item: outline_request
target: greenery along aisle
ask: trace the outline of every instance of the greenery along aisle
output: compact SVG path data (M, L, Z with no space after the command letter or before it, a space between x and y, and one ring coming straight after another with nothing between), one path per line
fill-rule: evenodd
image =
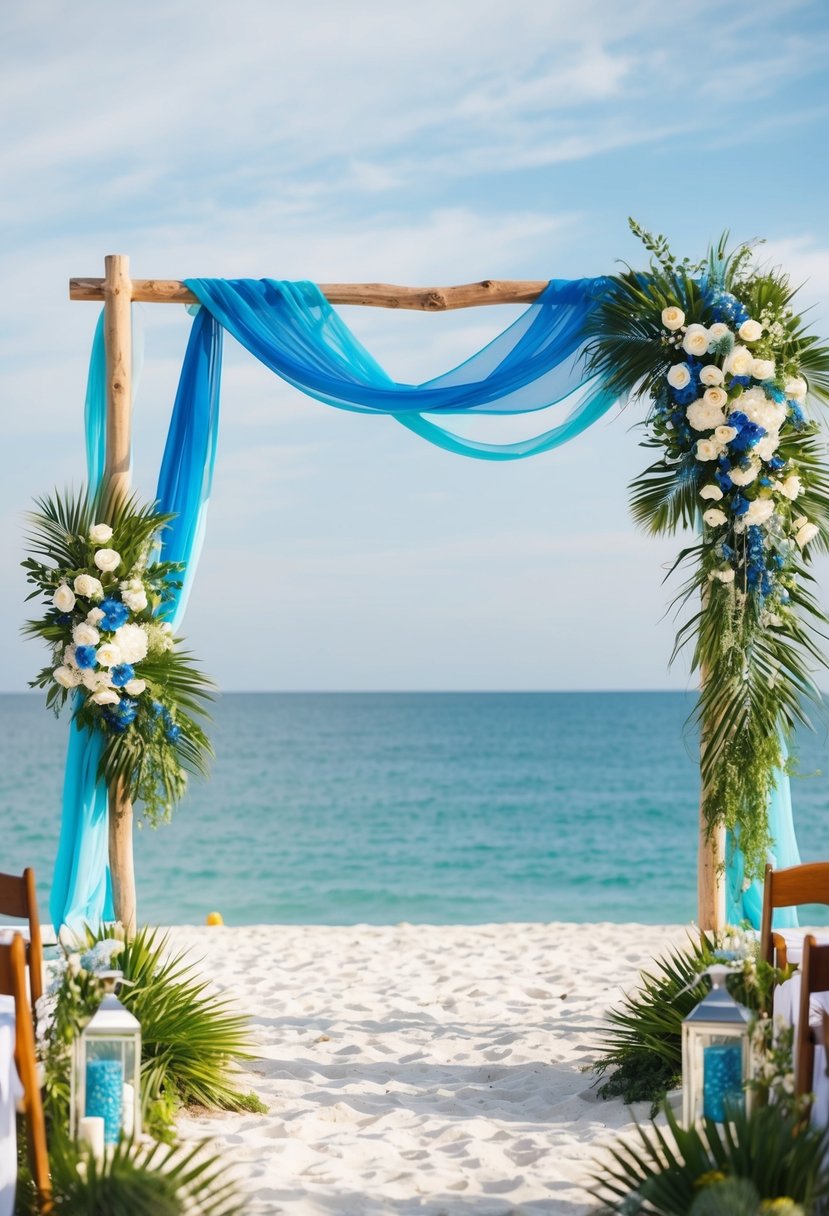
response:
M30 515L29 545L33 555L22 562L33 589L28 599L43 596L47 605L44 615L27 623L23 632L44 639L52 649L51 660L31 684L47 689L47 704L58 712L69 700L77 727L100 733L104 743L98 773L110 788L117 779L126 782L131 799L142 801L144 817L153 824L167 816L185 791L188 772L205 773L212 750L202 724L214 685L197 669L191 656L179 648L162 613L180 584L181 564L156 560L161 535L170 518L132 500L112 502L101 496L54 497L38 500L38 511Z
M750 245L728 252L726 237L698 264L676 260L663 237L653 237L630 222L652 257L648 272L628 271L612 278L589 322L589 366L621 395L648 400L645 445L660 455L630 487L633 517L652 534L701 526L701 541L681 551L676 566L686 561L692 568L677 601L696 606L677 636L675 651L693 641L693 666L706 674L696 714L705 745L702 753L703 813L709 831L722 824L734 832L745 857L746 878L761 875L769 845L768 806L776 771L786 763L786 744L797 721L807 721L805 702L822 704L812 672L825 661L814 635L827 620L809 589L808 557L815 548L826 549L829 536L829 478L823 438L806 411L806 399L829 402L829 349L808 332L790 303L795 293L784 273L758 267Z

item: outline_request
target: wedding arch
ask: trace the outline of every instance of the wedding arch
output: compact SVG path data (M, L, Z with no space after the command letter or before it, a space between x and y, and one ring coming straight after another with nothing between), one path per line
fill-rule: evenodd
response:
M749 272L746 246L729 256L721 242L701 264L677 263L663 239L641 234L652 256L650 272L572 281L494 281L435 288L249 280L132 280L126 255L107 256L104 279L71 279L70 299L103 302L91 360L85 409L89 487L106 486L111 502L125 502L130 496L132 380L131 302L189 304L195 313L159 478L158 507L168 522L162 557L183 571L181 588L168 598L165 629L174 630L183 612L202 542L216 450L223 328L288 383L336 408L389 415L413 432L449 451L486 460L517 459L549 450L579 435L624 395L650 396L645 446L659 449L659 458L633 486L632 512L653 531L696 526L703 540L679 555L699 562L685 592L701 601L678 641L692 640L700 676L701 778L698 867L698 922L706 930L757 913L758 858L771 850L778 865L799 861L793 828L785 749L795 723L805 717L800 701L817 692L799 663L803 654L821 660L802 619L819 611L802 587L804 548L829 536L829 504L818 429L803 412L807 388L817 399L829 397L829 352L804 331L788 303L792 294L784 275ZM44 687L53 676L88 730L70 730L60 839L51 907L56 926L113 915L132 928L136 923L131 776L123 766L103 781L87 689L98 688L97 702L109 724L123 736L137 711L117 720L125 693L105 670L90 683L79 668L96 666L91 638L127 619L130 587L113 582L116 618L110 597L91 611L59 669L41 674ZM333 306L344 304L438 312L487 304L528 304L528 308L487 346L457 368L421 385L396 384L351 333ZM442 424L453 415L528 413L554 406L565 410L564 420L526 441L491 445L460 436ZM52 614L31 628L59 648L59 627L71 627L75 595L64 576L30 561L30 581L53 594ZM122 663L124 682L143 693L132 666ZM93 527L99 545L113 532L104 522ZM763 679L783 691L764 694ZM182 731L174 725L167 736L174 743ZM110 560L97 549L98 570Z

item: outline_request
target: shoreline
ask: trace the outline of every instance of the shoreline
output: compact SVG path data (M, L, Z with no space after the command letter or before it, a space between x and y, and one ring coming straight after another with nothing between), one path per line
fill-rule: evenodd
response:
M237 1169L253 1213L299 1216L542 1216L582 1216L594 1207L584 1185L602 1146L647 1116L647 1103L625 1108L619 1099L600 1100L588 1068L595 1055L605 1013L666 948L685 941L689 926L566 922L465 925L413 925L174 926L168 930L170 950L186 952L206 979L250 1017L260 1054L240 1076L240 1085L254 1089L270 1109L266 1115L186 1113L179 1122L183 1135L211 1138Z

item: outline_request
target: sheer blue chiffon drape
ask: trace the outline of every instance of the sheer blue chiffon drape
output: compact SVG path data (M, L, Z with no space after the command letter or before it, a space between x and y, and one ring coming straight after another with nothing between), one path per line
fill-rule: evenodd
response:
M160 558L187 563L181 586L165 609L165 618L177 629L186 606L198 562L212 482L218 432L222 337L221 328L205 309L200 311L191 331L173 411L157 487L158 510L177 516L163 535ZM72 722L65 769L60 836L50 899L50 916L57 931L64 925L76 930L86 924L94 926L114 916L108 862L107 786L96 776L103 748L103 734L79 730ZM100 320L95 334L88 381L85 416L88 483L93 493L99 486L104 472L106 407L103 326Z
M160 510L176 512L178 517L164 539L164 557L188 563L184 587L166 615L177 628L186 603L201 546L216 450L222 329L226 329L259 360L300 391L337 408L389 416L428 441L455 454L493 461L520 459L555 448L582 433L614 404L615 398L598 379L586 376L583 357L585 323L607 280L552 281L539 298L487 346L450 371L417 385L395 382L356 337L313 282L195 279L186 282L203 306L195 315L157 487ZM106 794L90 780L97 740L71 729L64 799L64 817L51 907L53 923L97 922L109 911L106 866ZM548 409L556 411L556 422L530 438L510 443L487 443L454 433L445 423L451 416L526 414ZM90 485L97 484L103 469L104 419L103 335L99 327L94 344L87 398L87 453ZM787 774L781 773L770 810L779 866L796 854ZM735 842L729 842L729 918L735 922L756 916L755 894L742 891L742 860Z

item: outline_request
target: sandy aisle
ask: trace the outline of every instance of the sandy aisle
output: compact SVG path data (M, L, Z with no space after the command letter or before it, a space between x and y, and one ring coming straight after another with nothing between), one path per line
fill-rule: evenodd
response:
M224 1115L181 1121L184 1134L211 1134L247 1175L252 1212L298 1216L543 1216L589 1212L589 1199L581 1185L598 1143L648 1111L598 1099L582 1066L591 1061L602 1013L669 942L685 940L685 930L653 926L524 924L471 926L175 928L171 944L205 960L202 967L250 1015L263 1055L244 1079L270 1107L267 1116Z

